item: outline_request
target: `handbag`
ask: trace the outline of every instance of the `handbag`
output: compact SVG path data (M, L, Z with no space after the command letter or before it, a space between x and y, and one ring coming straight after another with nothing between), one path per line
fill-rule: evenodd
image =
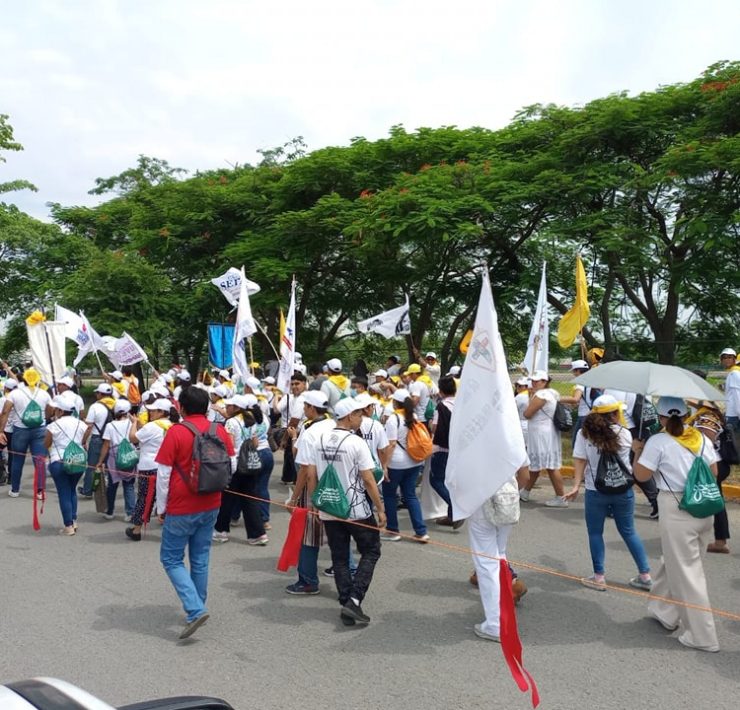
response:
M96 512L101 513L106 513L108 508L107 497L107 477L106 472L96 469L93 476L92 488Z
M255 475L261 471L262 463L259 454L251 439L246 429L243 429L244 438L239 451L236 473L242 475Z
M495 526L512 525L518 523L520 518L520 503L519 490L515 478L504 483L498 491L484 503L484 507L483 511L487 521Z

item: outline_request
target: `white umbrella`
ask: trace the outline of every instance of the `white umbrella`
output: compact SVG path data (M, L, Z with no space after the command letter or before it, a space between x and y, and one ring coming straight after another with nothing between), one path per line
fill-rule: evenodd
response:
M683 368L649 362L617 361L600 365L575 379L575 383L598 388L619 390L647 395L664 396L672 396L689 399L715 401L727 399L724 394L700 377Z

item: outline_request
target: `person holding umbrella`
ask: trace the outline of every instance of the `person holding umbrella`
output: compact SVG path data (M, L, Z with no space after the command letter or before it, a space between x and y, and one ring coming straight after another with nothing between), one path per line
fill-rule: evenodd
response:
M708 543L712 540L713 517L696 518L678 506L687 483L687 477L695 458L702 457L717 477L717 456L712 442L697 429L686 425L689 410L684 400L678 397L664 396L658 400L657 409L663 431L651 437L637 453L633 474L638 481L653 478L659 489L660 511L659 526L663 556L654 577L651 598L648 604L648 614L670 631L680 630L677 639L684 646L710 652L719 651L719 645L712 613L696 607L710 607L706 580L702 559ZM687 602L687 606L667 603L666 598Z

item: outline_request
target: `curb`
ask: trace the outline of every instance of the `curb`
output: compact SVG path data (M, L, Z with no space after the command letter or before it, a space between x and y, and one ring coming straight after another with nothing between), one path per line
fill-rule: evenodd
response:
M722 489L723 496L727 500L740 501L740 485L728 484L723 484ZM573 476L574 470L572 466L564 466L559 470L563 476L567 478L572 478Z

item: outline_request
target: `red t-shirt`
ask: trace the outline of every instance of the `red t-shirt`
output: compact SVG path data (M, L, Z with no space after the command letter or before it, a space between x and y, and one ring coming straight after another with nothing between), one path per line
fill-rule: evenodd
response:
M220 508L222 493L197 494L192 492L177 469L178 467L184 472L190 472L191 465L194 436L184 425L173 425L166 433L155 460L159 463L172 467L169 485L166 513L177 515L193 514ZM201 432L205 432L211 424L204 415L186 416L185 421L189 422ZM217 424L218 436L224 441L229 456L234 456L234 449L232 439L221 424Z

